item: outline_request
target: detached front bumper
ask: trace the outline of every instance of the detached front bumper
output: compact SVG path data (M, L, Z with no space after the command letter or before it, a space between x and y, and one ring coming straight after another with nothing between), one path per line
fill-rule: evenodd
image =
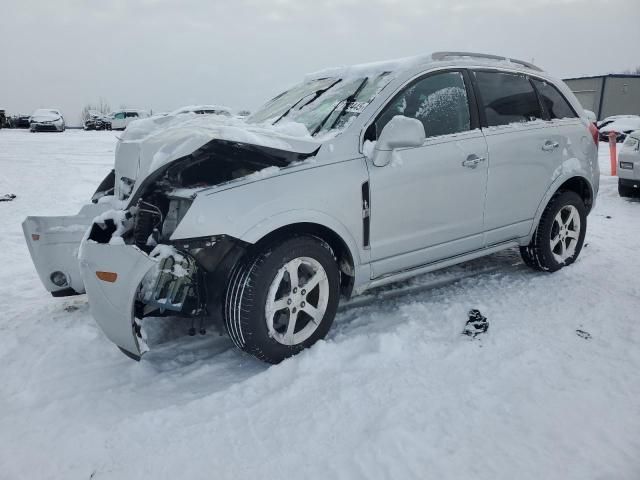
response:
M87 241L82 245L80 257L80 269L89 301L90 308L94 318L107 337L130 356L138 359L148 350L140 322L135 316L135 305L140 284L147 273L158 264L158 260L152 258L133 245L116 245L104 244Z
M44 287L54 296L74 295L85 291L78 264L78 251L82 238L95 217L111 208L109 204L89 204L82 207L77 215L69 216L52 216L46 217L28 216L22 224L25 239L34 265Z

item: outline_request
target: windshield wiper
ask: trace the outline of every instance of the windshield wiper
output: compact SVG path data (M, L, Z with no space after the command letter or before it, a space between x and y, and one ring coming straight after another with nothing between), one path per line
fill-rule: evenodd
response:
M323 89L320 89L314 92L313 96L314 97L299 107L302 108L316 100L319 96L323 94L334 86L338 83L342 81L342 79L339 79ZM310 94L303 97L286 110L284 113L273 122L273 126L285 117L299 104L306 98L313 94Z
M353 93L347 97L344 101L344 105L334 121L331 125L329 129L330 130L335 127L338 121L344 114L349 105L355 101L358 95L364 87L368 80L366 76ZM314 136L321 130L324 125L331 117L335 111L343 102L338 102L331 110L322 120L312 133L312 136Z

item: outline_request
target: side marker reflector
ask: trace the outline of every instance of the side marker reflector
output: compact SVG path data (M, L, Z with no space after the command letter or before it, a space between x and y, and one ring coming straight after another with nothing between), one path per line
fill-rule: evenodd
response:
M34 241L38 241L40 239L40 235L38 234L31 234L32 240Z
M101 280L106 282L113 283L117 280L117 273L113 272L97 271L96 276Z

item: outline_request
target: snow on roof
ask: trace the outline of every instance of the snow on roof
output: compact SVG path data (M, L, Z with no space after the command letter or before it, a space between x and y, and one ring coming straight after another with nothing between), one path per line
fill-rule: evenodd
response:
M438 52L431 54L406 57L382 61L323 69L306 75L304 80L309 80L327 77L364 77L387 71L391 72L405 70L421 65L450 65L471 64L493 66L506 66L513 68L541 71L538 67L527 62L509 58L479 53L465 52Z

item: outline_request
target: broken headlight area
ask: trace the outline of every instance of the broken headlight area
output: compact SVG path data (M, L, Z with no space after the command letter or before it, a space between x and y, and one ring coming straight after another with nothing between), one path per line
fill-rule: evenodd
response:
M156 245L168 243L171 236L193 202L190 198L186 198L155 194L144 199L139 199L135 205L126 210L112 210L95 219L90 231L88 239L100 243L121 244L134 245L146 253L150 253Z

